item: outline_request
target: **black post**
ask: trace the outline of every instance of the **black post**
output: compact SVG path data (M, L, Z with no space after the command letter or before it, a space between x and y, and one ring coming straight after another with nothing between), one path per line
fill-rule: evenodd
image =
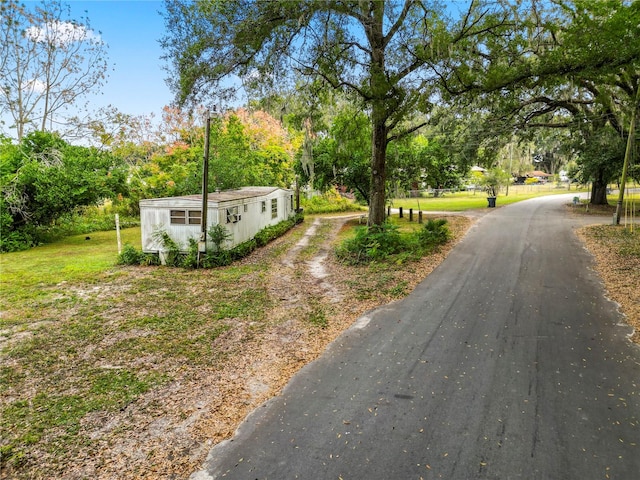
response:
M203 163L202 194L201 228L200 240L198 249L199 253L206 253L207 216L208 202L208 179L209 161L210 139L209 141L210 133L210 127L211 117L208 111L205 126L204 152Z
M409 213L409 221L412 222L413 220L413 210L414 209L410 208Z
M399 218L403 218L403 207L399 207Z
M418 213L418 220L419 224L422 224L423 222L423 213L424 212L420 211Z

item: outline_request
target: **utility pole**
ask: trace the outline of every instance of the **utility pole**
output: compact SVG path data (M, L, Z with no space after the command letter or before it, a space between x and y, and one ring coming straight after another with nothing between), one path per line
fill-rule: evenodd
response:
M211 116L208 110L206 115L204 148L203 166L202 189L202 200L201 223L201 233L198 247L198 260L200 260L201 253L206 253L207 218L208 200L208 181L210 138L210 130Z
M508 196L509 192L509 186L513 178L512 173L513 150L513 135L509 144L509 171L508 173L509 177L507 181L506 187L506 191L505 196Z
M621 212L624 199L624 191L626 187L626 183L628 168L630 162L630 158L632 154L635 135L635 131L636 115L640 98L640 84L637 87L635 102L634 100L631 116L629 131L626 148L619 194L616 209L616 225L620 225Z

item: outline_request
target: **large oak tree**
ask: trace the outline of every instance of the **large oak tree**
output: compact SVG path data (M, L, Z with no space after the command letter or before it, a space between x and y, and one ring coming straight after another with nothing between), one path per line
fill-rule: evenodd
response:
M427 0L327 1L278 0L274 1L247 0L207 1L166 0L166 22L169 33L161 42L172 65L170 81L180 103L200 101L222 93L225 82L233 73L242 78L258 78L264 82L283 82L292 71L322 79L327 85L354 95L371 121L371 187L369 195L369 225L381 225L385 217L386 156L388 143L423 126L430 107L430 95L438 77L436 72L455 46L490 30L497 34L516 25L507 21L514 9L506 9L498 2L470 1L467 11L455 12L455 22L440 2Z
M616 133L624 139L636 132L629 132L630 116L638 109L637 94L640 84L640 3L621 0L553 0L540 3L520 17L518 33L512 36L477 38L467 46L466 51L458 49L447 61L449 69L443 69L442 85L458 111L470 106L471 111L492 112L487 116L492 126L501 124L506 136L532 128L563 129L571 132L573 149L579 155L584 181L592 181L591 203L602 204L607 202L606 185L621 172L624 153L624 140L622 148L612 135ZM487 128L488 134L495 138L495 133Z

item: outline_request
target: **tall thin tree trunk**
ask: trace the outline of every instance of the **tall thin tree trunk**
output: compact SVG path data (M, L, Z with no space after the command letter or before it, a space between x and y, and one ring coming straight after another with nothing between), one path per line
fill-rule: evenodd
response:
M371 48L370 87L372 96L371 105L372 139L371 182L371 189L369 205L369 227L382 225L385 219L386 156L388 131L386 123L388 118L387 106L386 104L389 87L385 72L385 41L383 32L384 12L384 2L372 2L368 5L370 9L369 16L370 22L366 27L367 34Z

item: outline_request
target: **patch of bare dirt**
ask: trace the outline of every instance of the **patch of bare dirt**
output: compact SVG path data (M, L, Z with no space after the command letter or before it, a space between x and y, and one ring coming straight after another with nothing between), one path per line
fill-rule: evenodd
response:
M590 226L581 228L577 233L587 249L594 257L596 264L596 269L604 284L608 297L619 305L627 323L634 328L631 340L640 344L640 248L636 245L637 254L631 255L621 254L620 233L623 227L603 226ZM638 236L629 241L637 242Z

